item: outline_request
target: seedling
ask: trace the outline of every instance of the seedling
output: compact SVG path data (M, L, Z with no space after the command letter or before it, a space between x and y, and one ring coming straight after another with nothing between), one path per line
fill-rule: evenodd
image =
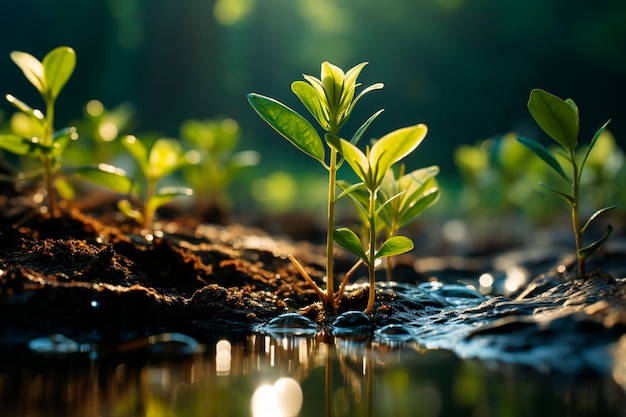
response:
M335 219L335 205L337 198L336 172L341 162L337 160L337 148L330 147L330 155L327 163L324 143L315 128L300 114L274 99L251 92L247 97L253 108L269 125L301 151L318 161L328 172L328 195L326 257L326 288L325 292L310 279L300 264L292 257L292 261L319 296L326 311L333 312L341 293L336 297L334 291L333 248L334 244L333 240ZM377 83L365 88L355 96L358 76L367 63L357 65L346 72L334 65L324 61L321 66L321 79L308 75L304 75L305 81L295 81L290 87L328 136L336 136L351 114L357 102L368 92L382 88L383 84ZM368 127L383 110L379 110L367 119L354 134L350 142L354 144L358 142Z
M413 220L426 209L438 201L440 193L439 187L435 177L439 172L439 166L432 166L415 170L405 174L405 166L401 164L397 178L391 168L387 171L378 193L378 203L382 209L379 214L386 231L387 239L397 235L399 230ZM393 281L391 257L386 257L387 281Z
M366 249L357 235L351 230L347 228L337 229L334 234L334 238L337 243L359 257L368 268L369 282L370 287L366 313L371 314L375 298L375 271L376 261L381 258L393 256L410 251L414 246L412 241L404 236L392 235L376 249L377 222L383 210L405 194L407 190L402 190L387 197L383 196L384 201L380 201L378 195L386 176L391 170L392 165L399 161L415 150L426 136L427 128L423 123L414 126L396 130L386 135L374 143L371 148L367 147L364 153L353 144L334 135L326 135L327 142L343 156L361 181L344 190L341 196L363 187L367 190L368 200L366 204L357 198L352 198L356 205L365 215L369 232L368 240ZM392 208L388 214L394 213ZM404 213L409 214L405 209Z
M574 101L570 99L563 100L540 89L533 89L530 94L528 108L534 120L564 151L556 154L564 159L572 167L568 175L562 167L555 155L538 142L531 139L521 137L517 140L540 158L567 183L569 190L563 191L543 183L539 184L566 201L571 208L572 227L574 232L578 265L578 273L581 278L586 277L585 263L586 259L600 249L612 232L612 227L608 224L606 233L598 240L587 246L583 247L583 234L594 220L604 213L618 207L614 205L603 207L590 216L586 222L581 228L579 219L580 197L579 193L583 169L591 151L608 124L609 120L597 130L586 149L581 160L576 158L576 150L578 143L579 121L579 111Z
M12 133L0 135L0 147L18 155L38 158L41 162L42 168L32 173L21 175L32 177L43 175L48 199L48 209L54 217L58 215L57 191L66 200L74 199L74 189L62 173L89 180L122 193L129 190L130 182L121 169L104 164L73 168L61 167L62 157L70 143L79 138L76 129L72 127L54 131L54 120L56 99L75 69L76 57L74 50L68 47L58 47L50 52L40 61L28 53L16 51L11 53L11 59L22 71L30 83L39 91L46 107L45 113L26 104L10 94L6 95L7 100L19 110L11 119Z
M159 207L171 201L178 196L189 196L193 195L193 190L187 187L165 187L158 189L158 182L165 177L180 168L191 163L177 140L166 138L159 139L149 148L135 136L129 135L122 138L122 143L137 163L144 183L136 180L134 185L143 203L141 210L136 210L128 200L121 200L118 205L119 209L126 215L134 219L146 229L151 229L154 215Z
M195 151L200 163L187 166L184 170L185 178L198 195L202 195L205 200L206 205L205 209L216 209L220 211L228 206L227 189L242 169L257 165L260 157L257 151L246 151L234 152L242 134L238 124L234 119L227 118L211 120L201 120L191 119L184 122L180 129L180 139L191 146Z

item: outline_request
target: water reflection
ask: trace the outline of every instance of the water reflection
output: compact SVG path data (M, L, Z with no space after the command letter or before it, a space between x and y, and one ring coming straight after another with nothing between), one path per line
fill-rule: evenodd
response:
M195 351L176 352L136 342L122 349L101 349L98 356L81 353L43 353L18 351L3 352L0 364L0 415L8 417L39 416L91 416L114 417L137 416L257 416L287 417L324 416L328 417L393 416L522 416L537 415L618 416L626 413L626 401L623 388L612 379L588 375L575 377L543 374L521 368L460 359L450 352L421 349L415 343L405 341L394 328L390 328L381 334L334 337L327 335L258 334L222 337L202 341ZM167 340L162 336L151 340Z

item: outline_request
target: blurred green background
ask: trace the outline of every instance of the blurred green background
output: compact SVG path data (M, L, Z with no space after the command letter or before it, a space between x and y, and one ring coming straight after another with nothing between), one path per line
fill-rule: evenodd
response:
M373 138L400 127L424 121L430 129L427 139L407 163L411 169L436 163L442 167L441 177L452 182L457 175L453 154L454 147L512 131L547 142L528 114L526 103L531 88L539 87L560 96L574 98L581 110L581 141L587 142L600 125L611 118L610 130L621 145L626 131L626 108L622 102L626 92L626 2L619 0L223 0L25 0L3 3L0 18L0 92L15 94L31 105L39 105L36 92L9 58L11 50L24 50L39 58L59 44L74 47L78 58L76 71L58 100L57 127L82 117L85 103L98 98L108 109L127 102L135 107L133 133L152 132L177 138L182 121L191 118L206 119L224 116L237 120L241 130L239 149L253 149L261 153L262 163L247 174L248 182L279 171L326 176L317 163L298 153L259 119L246 102L246 94L253 91L274 97L307 114L290 89L291 82L302 78L303 73L319 76L321 62L327 60L346 69L360 62L369 61L359 80L365 85L383 81L385 88L362 99L350 121L356 126L381 106L387 110L368 131ZM6 117L14 110L4 101L0 106Z

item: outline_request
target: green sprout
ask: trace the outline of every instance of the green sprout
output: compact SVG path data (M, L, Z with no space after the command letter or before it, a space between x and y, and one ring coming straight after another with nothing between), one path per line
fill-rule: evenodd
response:
M215 210L219 216L229 204L227 192L229 186L242 169L257 165L260 157L257 151L245 151L235 152L236 147L240 140L241 132L239 125L233 118L202 120L191 119L184 122L180 129L181 140L193 148L200 163L191 165L185 168L183 173L187 182L191 185L198 195L202 195L205 199L200 201L202 209L206 211Z
M413 220L426 209L438 201L440 194L439 186L435 177L439 172L439 166L432 166L421 168L405 174L405 165L401 164L397 178L392 169L388 170L379 189L378 196L378 203L382 208L380 216L386 230L387 239L397 235L399 230ZM393 281L391 257L386 257L387 281Z
M12 133L0 135L0 147L15 154L40 159L41 168L31 173L21 174L20 178L43 176L46 186L48 201L48 209L53 216L59 216L57 192L66 200L73 200L74 190L64 174L83 179L105 186L122 193L127 192L130 188L130 182L123 170L106 164L70 168L61 166L62 158L69 144L78 138L77 129L70 127L54 131L55 104L60 92L71 76L75 67L76 57L74 50L68 47L58 47L51 51L40 61L28 53L15 51L10 54L11 59L20 68L27 79L39 92L45 104L46 109L45 113L26 104L9 93L5 98L18 110L11 119L11 127Z
M365 203L357 198L352 198L356 205L366 216L369 233L366 249L358 236L351 230L347 228L337 229L334 233L334 239L341 246L358 256L368 268L370 289L367 306L365 312L371 314L375 298L375 271L376 261L381 258L398 255L412 250L414 246L412 241L407 237L393 234L376 249L377 220L382 217L381 212L387 207L405 194L407 190L401 190L380 202L378 195L387 175L391 170L392 166L415 150L426 136L427 128L423 123L413 126L396 130L384 136L373 144L371 148L367 147L364 153L353 144L334 135L327 134L326 139L330 146L342 155L361 181L344 190L340 197L362 187L366 188L369 200Z
M613 205L604 207L593 213L582 227L579 216L580 202L580 186L583 169L591 151L604 131L610 120L605 123L595 133L581 159L577 158L576 151L578 143L579 121L579 111L574 101L570 99L563 100L541 89L533 89L530 94L528 108L534 120L548 136L558 143L564 152L556 154L564 159L572 167L568 175L552 152L536 141L522 137L518 138L519 142L533 152L540 158L567 183L569 190L563 191L542 183L540 185L564 199L571 208L572 225L575 237L576 251L578 263L578 273L581 278L586 277L585 263L586 259L600 249L612 232L612 227L608 224L606 233L598 240L583 248L583 234L594 220L604 213L617 207Z
M327 163L324 143L317 131L303 116L280 102L271 98L254 93L249 93L248 98L250 104L263 120L301 151L318 161L328 172L327 238L326 243L326 293L304 272L300 264L291 256L293 262L318 295L326 311L334 312L341 293L335 296L334 289L333 251L334 241L335 205L337 198L336 172L341 162L337 157L337 150L330 146L330 155ZM321 66L321 75L319 79L309 75L304 75L305 81L295 81L291 86L292 90L312 115L327 135L336 136L352 113L357 102L368 92L383 88L383 83L373 84L355 95L358 86L357 79L366 63L360 63L346 72L336 66L324 61ZM367 119L356 131L352 137L351 142L356 144L369 126L383 110L379 110Z
M135 136L128 135L122 138L122 144L137 162L143 182L135 181L135 185L143 203L142 210L136 210L128 200L121 200L118 204L119 209L127 216L136 220L145 229L150 229L155 214L158 208L179 196L191 196L193 192L192 188L171 186L161 188L157 188L159 181L168 175L192 162L184 151L177 140L166 138L159 139L149 148Z

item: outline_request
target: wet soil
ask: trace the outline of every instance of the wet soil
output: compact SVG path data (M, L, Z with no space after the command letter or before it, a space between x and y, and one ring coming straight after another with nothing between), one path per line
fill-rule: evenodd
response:
M37 337L60 333L81 343L115 344L159 332L180 332L201 340L217 333L250 332L254 327L286 312L299 311L325 328L339 313L366 308L368 286L353 286L341 302L335 315L324 315L314 294L286 256L292 253L318 283L323 284L324 248L313 243L270 235L262 229L235 224L227 226L195 223L191 218L178 217L155 224L155 232L150 233L96 207L67 209L60 217L53 217L29 206L21 206L8 198L0 211L0 345L20 346ZM468 347L475 339L488 340L502 351L529 351L547 342L572 344L572 334L582 347L602 335L602 347L616 342L626 329L626 290L623 286L625 245L617 245L598 255L586 280L576 278L571 260L546 254L540 263L533 259L519 261L537 278L512 294L487 296L481 303L452 310L448 308L453 301L432 297L426 301L404 296L391 288L378 292L372 321L377 329L404 324L423 345L454 350L461 338ZM476 258L459 261L458 257L416 259L410 256L399 259L396 265L397 279L413 284L438 279L455 283L463 273L476 278L492 264ZM446 343L438 343L440 333L429 331L435 323L462 323L461 331L454 327L443 331L456 332L460 338L446 337ZM339 278L352 266L354 259L337 250L335 267ZM604 271L601 266L611 264L610 271Z

